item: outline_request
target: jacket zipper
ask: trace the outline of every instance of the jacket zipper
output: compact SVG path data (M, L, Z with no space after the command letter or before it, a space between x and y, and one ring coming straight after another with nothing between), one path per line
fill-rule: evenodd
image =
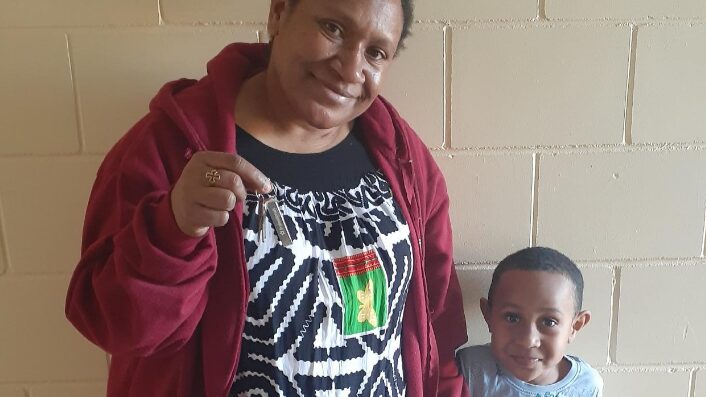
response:
M429 378L431 374L431 334L430 330L431 312L429 303L428 288L424 263L424 257L425 255L423 241L423 230L424 221L422 218L422 213L418 195L414 169L414 163L412 159L400 159L400 167L402 171L402 180L405 191L405 197L415 216L417 223L415 226L417 230L417 238L421 275L424 293L424 297L427 320L426 323L426 338L427 345L426 358L424 364L424 373L426 378ZM404 142L405 146L405 150L409 153L409 149L405 138Z

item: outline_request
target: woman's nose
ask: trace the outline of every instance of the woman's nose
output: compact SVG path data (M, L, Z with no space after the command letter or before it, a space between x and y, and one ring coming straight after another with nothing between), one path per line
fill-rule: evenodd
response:
M363 69L365 60L363 49L357 46L354 48L342 48L334 61L334 68L344 82L352 84L361 84L365 82L365 77Z

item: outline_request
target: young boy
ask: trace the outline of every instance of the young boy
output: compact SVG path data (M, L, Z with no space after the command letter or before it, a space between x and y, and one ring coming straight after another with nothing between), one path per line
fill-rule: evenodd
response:
M549 248L534 247L521 250L503 259L494 271L487 298L480 299L480 307L491 334L491 344L467 347L457 353L462 372L469 385L473 397L513 396L542 397L587 397L602 396L603 382L597 371L579 358L565 354L568 344L572 342L578 333L590 320L590 311L582 310L583 280L581 272L571 260L557 251Z

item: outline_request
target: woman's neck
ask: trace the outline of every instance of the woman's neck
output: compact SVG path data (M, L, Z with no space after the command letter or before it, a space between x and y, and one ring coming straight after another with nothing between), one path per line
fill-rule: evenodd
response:
M266 145L281 151L293 153L315 153L322 152L333 147L345 139L352 127L352 122L329 129L318 129L298 120L289 113L284 104L270 100L267 93L265 77L265 71L245 81L237 97L234 111L237 124L251 135Z

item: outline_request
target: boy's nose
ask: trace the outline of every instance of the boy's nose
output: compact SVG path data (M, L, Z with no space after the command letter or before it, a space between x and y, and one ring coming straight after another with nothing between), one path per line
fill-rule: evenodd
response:
M528 325L520 330L516 336L516 342L520 345L525 348L535 348L540 346L540 334L538 330L533 325Z

